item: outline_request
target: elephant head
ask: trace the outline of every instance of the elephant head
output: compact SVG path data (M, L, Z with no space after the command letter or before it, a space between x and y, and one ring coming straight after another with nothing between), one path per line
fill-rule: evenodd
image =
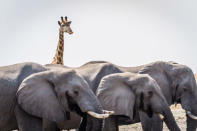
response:
M186 111L187 119L187 130L190 131L195 131L197 127L197 87L195 77L192 71L189 67L172 62L170 62L168 63L172 66L171 67L169 70L170 77L172 81L171 88L172 86L173 92L173 102L175 103L179 103L181 104L183 109Z
M145 74L136 74L125 72L127 73L120 73L109 75L103 78L100 83L99 87L97 91L97 95L104 109L111 110L115 111L114 115L118 115L125 116L129 117L130 119L134 119L136 111L142 111L146 113L150 117L152 117L153 113L160 114L164 115L164 120L166 123L169 129L175 129L179 130L179 128L176 123L172 114L164 97L161 92L160 88L155 80L150 77L149 75Z
M173 104L174 103L179 103L181 104L183 109L186 110L187 118L187 130L190 131L195 131L197 127L197 88L195 79L194 75L192 71L189 67L173 62L166 62L158 61L160 62L155 62L148 65L142 68L138 73L143 74L148 74L153 78L156 80L162 91L162 92L166 99L169 105Z
M67 119L68 117L65 112L73 111L77 112L79 115L88 114L93 117L100 118L105 118L109 116L109 114L104 114L101 106L98 100L92 91L89 87L86 81L77 73L73 70L64 70L66 71L58 70L50 70L52 71L47 71L39 73L34 74L26 78L21 84L17 93L18 104L28 113L32 115L52 121L59 122ZM100 126L102 128L102 121Z

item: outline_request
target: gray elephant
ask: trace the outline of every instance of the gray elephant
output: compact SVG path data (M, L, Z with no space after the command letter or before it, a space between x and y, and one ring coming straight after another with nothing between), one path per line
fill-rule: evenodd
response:
M133 68L134 67L119 67L124 71L137 72L141 74L148 74L153 78L156 80L162 91L162 92L166 99L168 103L168 105L179 103L181 104L183 109L186 110L187 122L187 131L195 131L197 127L197 97L197 88L196 83L193 72L192 71L189 67L173 62L166 62L158 61L160 62L156 62L149 64ZM144 130L155 130L157 131L162 130L163 125L161 120L156 117L158 116L152 116L154 117L150 119L146 114L141 113L140 116L141 122L142 122L144 126L143 127Z
M121 71L119 68L110 63L106 63L105 61L91 61L81 66L76 68L68 67L60 65L58 65L50 64L45 66L50 70L55 70L60 69L58 70L67 69L73 69L83 77L87 82L90 88L95 94L101 79L105 76L114 73L120 73ZM89 118L87 119L88 116L85 114L83 114L83 121L81 123L77 120L80 119L80 116L77 117L76 114L72 113L74 114L70 114L71 119L60 123L53 123L48 122L46 123L50 123L51 126L53 124L53 127L58 127L54 130L62 129L66 129L65 126L68 122L71 123L72 123L72 128L78 128L79 123L80 125L80 126L79 131L87 131L85 130L90 129L94 128L94 129L95 131L99 128L95 128L91 125L97 125L94 123L99 123L99 119ZM110 115L110 112L109 113ZM76 118L73 118L74 117Z
M69 111L73 111L79 114L88 114L90 119L94 117L100 118L104 118L109 116L109 111L108 114L104 114L99 102L87 83L80 75L73 70L67 69L61 70L50 70L38 64L34 63L24 63L3 67L0 68L0 128L1 131L5 131L17 129L24 131L42 131L44 126L46 131L48 127L47 123L42 122L42 118L55 122L59 122L70 118ZM102 125L102 121L103 120L99 119L96 124L97 129L101 131ZM17 105L16 92L18 97L18 103ZM88 130L93 130L89 128ZM20 86L18 91L19 84ZM45 124L47 125L45 128Z
M103 78L102 79L97 90L97 94L98 98L104 110L105 109L116 111L115 112L114 116L105 120L105 126L104 131L117 131L118 127L115 123L116 118L120 116L126 116L130 118L131 120L135 119L135 115L140 111L142 111L146 113L149 117L153 117L153 113L157 114L161 114L164 116L164 120L169 129L175 131L180 131L179 127L178 127L165 99L156 81L148 75L144 74L136 74L127 72L125 73L119 73L108 75Z

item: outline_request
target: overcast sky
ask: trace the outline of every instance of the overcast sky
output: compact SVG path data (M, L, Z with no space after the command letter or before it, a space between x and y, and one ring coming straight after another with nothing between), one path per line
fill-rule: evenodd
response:
M105 60L123 66L135 66L144 64L159 60L166 61L175 61L179 63L188 65L195 72L197 72L196 50L197 48L197 0L109 0L0 0L0 66L24 62L37 62L41 64L47 64L51 62L55 54L58 41L58 37L59 27L57 21L60 20L60 16L67 16L72 22L71 27L75 34L71 35L65 34L65 44L64 63L68 66L79 66L91 60Z

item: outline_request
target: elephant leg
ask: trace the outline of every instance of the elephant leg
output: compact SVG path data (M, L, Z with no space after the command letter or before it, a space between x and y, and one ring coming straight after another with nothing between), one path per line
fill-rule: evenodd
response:
M154 113L152 120L153 122L152 127L152 131L162 131L163 129L163 120L161 120L159 116L155 114Z
M99 119L91 117L92 116L87 116L87 120L86 131L101 131L103 127L103 122L104 120L103 119Z
M139 111L139 113L141 124L143 131L151 131L152 126L152 122L148 116L143 112Z
M159 116L155 114L153 114L152 118L148 117L148 115L146 113L139 111L140 119L143 131L162 131L163 129L163 124L162 120L160 120Z
M15 111L16 118L19 130L20 131L42 131L42 120L36 117L32 116L28 114L24 111L18 106L16 106Z
M56 126L58 125L54 122L43 119L43 131L62 131Z
M104 130L102 131L119 131L119 129L117 121L116 116L110 116L109 118L105 119L104 126Z

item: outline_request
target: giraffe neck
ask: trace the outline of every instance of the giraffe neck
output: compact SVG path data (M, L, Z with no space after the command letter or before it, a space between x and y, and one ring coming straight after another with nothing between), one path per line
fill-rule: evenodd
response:
M64 45L64 33L61 29L60 27L59 32L59 40L58 45L56 50L56 54L51 64L59 64L63 65L64 64L63 61Z

